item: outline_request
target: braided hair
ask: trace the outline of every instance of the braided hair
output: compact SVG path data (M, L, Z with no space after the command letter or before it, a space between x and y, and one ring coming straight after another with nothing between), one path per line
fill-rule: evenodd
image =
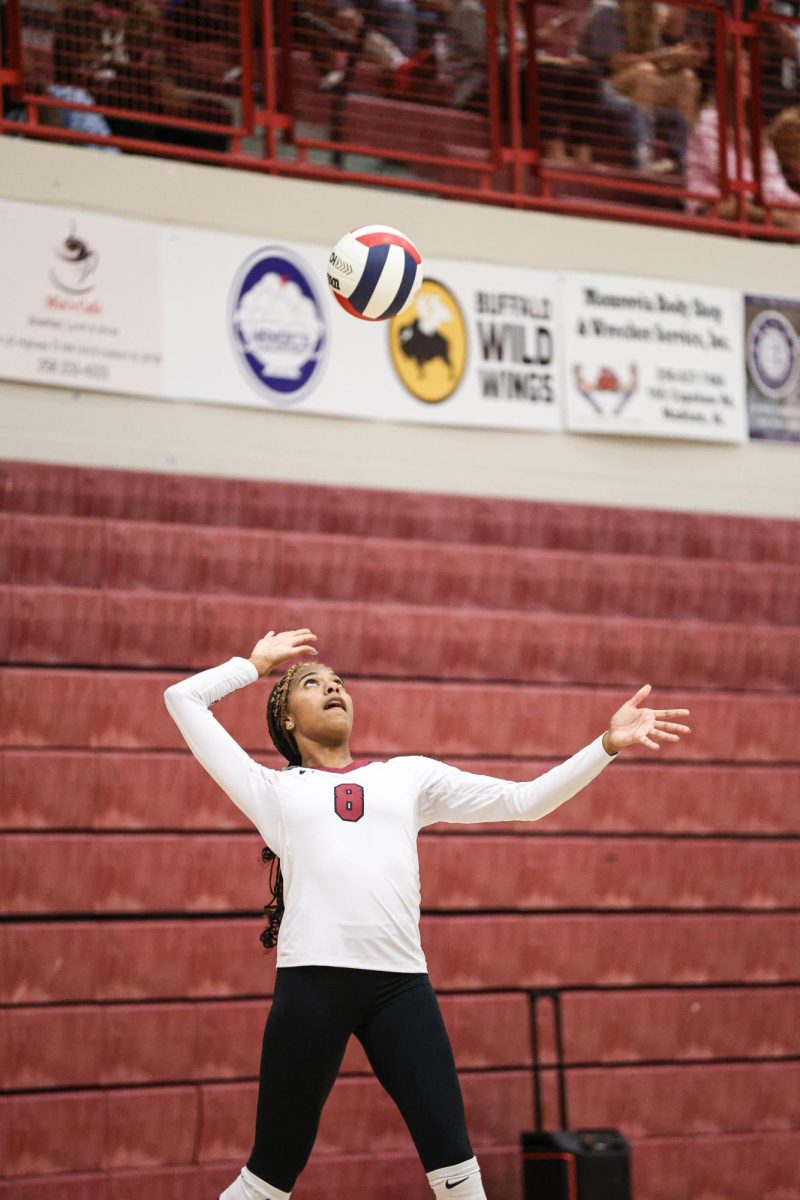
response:
M295 738L285 727L288 710L288 700L291 684L301 664L297 662L284 673L271 690L267 703L266 713L269 733L274 746L287 760L290 766L301 765L302 759ZM262 851L262 861L270 867L269 883L271 895L263 910L268 925L261 934L260 939L266 950L270 951L276 946L278 933L284 912L283 881L279 857L266 845Z

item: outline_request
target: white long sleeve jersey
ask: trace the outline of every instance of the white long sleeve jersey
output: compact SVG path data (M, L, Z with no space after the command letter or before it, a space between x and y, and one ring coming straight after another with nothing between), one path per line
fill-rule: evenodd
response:
M209 706L258 678L255 667L242 657L173 684L165 693L166 705L194 756L249 819L282 862L285 910L278 939L277 966L323 965L408 972L428 971L420 939L420 887L417 839L418 830L439 821L465 823L538 819L555 809L589 783L613 759L603 749L601 737L532 782L519 783L468 773L423 756L403 756L383 762L357 762L337 770L299 767L278 771L257 764L213 717Z

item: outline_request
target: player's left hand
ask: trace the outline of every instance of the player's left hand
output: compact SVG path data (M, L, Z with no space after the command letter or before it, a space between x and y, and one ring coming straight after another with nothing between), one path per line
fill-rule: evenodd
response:
M636 743L655 750L659 750L661 742L678 742L682 734L687 734L692 731L687 725L676 723L674 719L690 715L688 709L655 710L639 707L652 690L649 684L644 686L612 716L609 727L603 738L603 744L608 753L614 753Z
M271 630L256 643L249 658L255 666L261 678L289 659L305 654L317 656L318 652L313 644L318 640L311 630L306 628L278 633Z

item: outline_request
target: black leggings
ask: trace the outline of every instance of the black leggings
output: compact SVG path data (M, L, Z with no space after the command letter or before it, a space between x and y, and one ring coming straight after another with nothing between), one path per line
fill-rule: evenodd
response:
M309 1157L315 1141L322 1109L336 1078L351 1034L358 1038L380 1083L397 1105L407 1125L426 1172L473 1158L453 1054L435 994L427 974L320 966L278 968L272 1007L264 1029L255 1141L247 1166L255 1175L280 1190L290 1191Z

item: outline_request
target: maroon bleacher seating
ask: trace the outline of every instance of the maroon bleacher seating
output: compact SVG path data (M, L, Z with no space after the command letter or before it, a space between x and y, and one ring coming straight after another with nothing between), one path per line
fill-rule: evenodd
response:
M752 845L740 840L665 841L661 838L535 837L460 834L462 826L441 824L442 836L424 832L418 846L426 911L559 911L565 909L682 911L791 909L796 899L800 865L800 842L766 841ZM136 913L254 911L264 883L258 834L253 831L239 834L198 834L178 840L171 834L9 834L0 844L0 910L9 915Z
M190 1003L106 1004L6 1008L0 1011L3 1043L10 1054L0 1064L0 1087L31 1091L111 1085L180 1083L192 1080L247 1078L259 1053L264 1022L271 1001L230 999ZM762 1060L795 1059L800 1053L800 995L795 987L698 988L568 992L563 999L568 1061L585 1065L737 1059L744 1044ZM521 993L443 994L439 1000L460 1070L501 1070L530 1063L527 1005ZM361 1043L351 1038L342 1067L343 1075L370 1073ZM552 1030L542 1027L543 1061L553 1062Z
M689 985L735 983L780 984L793 979L800 946L800 918L794 913L675 913L659 914L590 913L541 915L424 915L422 927L431 974L436 986L450 991L565 986ZM205 998L266 993L271 985L275 959L262 953L259 918L166 917L148 920L102 921L95 919L9 924L0 929L0 949L7 966L0 993L0 1003L55 1003L75 1001Z
M249 823L187 754L176 751L68 750L45 748L34 754L24 749L0 748L0 776L3 780L4 805L0 813L0 829L246 829ZM774 835L800 833L800 807L792 803L800 790L800 767L784 766L659 763L630 761L595 779L591 789L549 815L541 824L494 824L491 831L533 835L557 831L617 833ZM469 771L515 780L532 779L556 763L551 759L450 757L451 763ZM275 768L281 765L277 754L256 751L259 760ZM486 832L486 825L476 824L458 828L465 835ZM648 803L643 807L640 799L646 787Z
M122 519L400 538L422 538L439 543L464 543L602 551L617 553L795 564L800 560L800 526L797 521L674 511L625 510L625 520L615 508L442 495L277 482L269 483L229 479L7 461L0 463L0 490L6 511L59 515L114 517Z
M457 606L601 615L745 623L796 625L800 565L628 554L461 544L431 546L429 541L189 525L104 518L46 517L20 513L0 515L0 540L6 552L0 566L0 581L23 585L205 593L307 599L317 589L320 558L327 562L325 598L331 600Z
M353 749L360 755L427 754L447 759L473 755L490 727L493 745L482 744L499 757L567 755L601 733L609 716L633 689L557 687L444 682L434 688L422 682L360 680L352 685L359 721ZM9 715L0 735L0 745L67 748L85 746L100 749L178 749L183 744L163 705L162 693L177 675L48 667L34 671L14 666L0 673L0 699ZM674 761L728 761L786 763L786 745L796 732L798 707L794 695L702 691L691 695L693 737L668 752ZM227 700L223 721L249 750L262 750L266 740L263 710L240 691ZM658 700L666 707L678 706L687 698L676 688L658 690ZM630 749L628 759L646 756L647 750Z
M433 826L420 836L424 944L457 1059L473 1138L490 1200L521 1200L518 1132L531 1121L526 987L563 988L573 1121L623 1127L634 1143L635 1200L788 1200L800 1174L796 1073L800 1030L798 878L800 523L714 515L617 510L5 462L0 467L0 688L4 717L0 732L0 902L7 919L0 927L0 1050L1 1200L38 1200L43 1185L65 1200L207 1200L230 1183L250 1145L261 1032L276 968L258 940L268 885L257 834L189 756L163 705L163 689L182 673L249 649L268 623L312 624L356 697L358 754L426 753L504 779L531 779L600 732L616 706L643 681L655 684L654 703L690 705L694 734L679 746L627 754L582 794L540 822ZM422 1200L430 1191L403 1124L352 1041L308 1167L293 1193L300 1200L359 1200L380 1183L385 1200ZM260 762L281 765L266 741L263 686L230 698L215 713Z
M352 603L261 597L236 598L188 593L128 591L12 585L0 588L0 625L8 662L75 664L156 668L168 665L198 669L208 662L223 660L237 643L244 649L268 609L271 622L281 628L307 623L336 657L339 670L349 676L483 680L631 686L642 677L657 686L791 691L796 683L800 658L800 628L748 625L555 614L387 604ZM348 629L347 638L337 647L341 629ZM474 637L477 621L482 637Z

